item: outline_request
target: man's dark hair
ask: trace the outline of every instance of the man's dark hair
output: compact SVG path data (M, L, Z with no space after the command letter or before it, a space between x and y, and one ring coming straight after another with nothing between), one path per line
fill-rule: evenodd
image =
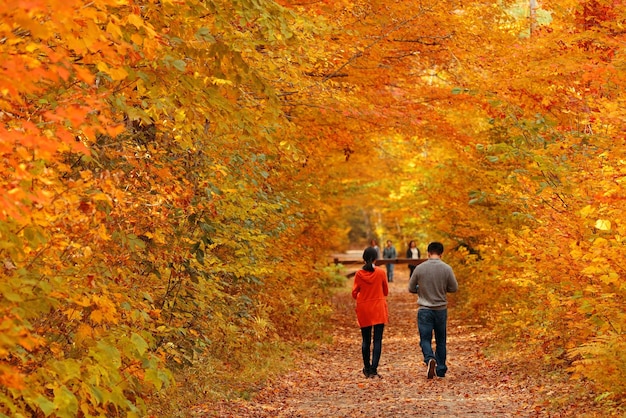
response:
M440 256L443 254L444 250L443 244L439 242L432 242L428 245L427 252L430 253L436 254Z

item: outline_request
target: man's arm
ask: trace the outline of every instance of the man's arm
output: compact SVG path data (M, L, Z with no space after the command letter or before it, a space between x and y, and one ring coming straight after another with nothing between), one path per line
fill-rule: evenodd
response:
M408 291L411 293L418 293L417 287L418 283L417 270L414 270L413 273L410 278L408 286Z
M458 282L456 278L452 269L450 267L450 273L448 279L447 288L447 292L452 293L456 292L458 289Z

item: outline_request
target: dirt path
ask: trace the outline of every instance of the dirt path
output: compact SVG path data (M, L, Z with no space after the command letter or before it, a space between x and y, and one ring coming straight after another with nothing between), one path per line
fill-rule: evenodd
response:
M344 293L335 297L336 313L333 318L334 344L321 347L314 357L301 359L298 368L267 386L250 402L234 402L218 405L210 416L233 417L408 417L426 416L449 417L518 417L577 416L573 413L548 413L541 399L543 385L534 377L510 376L502 365L488 361L480 352L487 334L483 329L462 324L455 316L453 307L449 313L448 350L448 372L445 378L428 380L422 359L415 322L416 308L416 297L406 291L408 275L403 266L397 266L397 279L390 286L389 305L390 323L385 329L381 362L378 369L381 379L367 379L361 374L362 363L360 356L360 334L354 314L354 303L349 295Z

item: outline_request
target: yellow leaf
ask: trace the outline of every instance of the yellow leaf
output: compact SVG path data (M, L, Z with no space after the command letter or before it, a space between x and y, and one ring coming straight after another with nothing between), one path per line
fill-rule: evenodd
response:
M619 275L618 275L614 272L610 272L609 274L605 274L601 276L600 275L600 280L608 284L614 283L618 283L619 281Z
M607 231L611 230L611 222L608 220L598 219L597 221L596 219L595 227L600 230Z
M67 47L70 49L79 53L83 53L87 48L86 47L85 40L74 37L68 37L66 41Z
M580 213L583 218L587 217L588 216L593 212L594 212L594 208L590 205L587 205L587 206L580 210Z
M601 271L598 267L591 265L588 266L581 270L581 273L588 275L594 275L600 273Z
M142 45L143 43L143 37L138 34L134 34L132 35L131 36L131 41L136 44L138 45Z
M95 310L93 311L92 311L89 318L94 322L94 323L99 324L103 322L103 312L100 310Z
M127 18L128 23L132 24L133 25L137 28L142 28L140 27L144 26L144 22L142 18L139 16L135 14L130 14Z
M211 77L210 80L213 85L231 85L233 84L232 81L224 79L213 77Z
M109 202L110 204L111 200L110 197L104 193L97 193L93 195L92 198L95 201L102 201Z
M125 79L128 75L127 71L125 69L121 68L116 68L118 69L111 69L109 70L109 74L113 80L118 81Z
M186 119L186 115L184 110L182 109L178 109L175 113L175 118L176 122L181 122L185 120Z
M122 38L122 31L120 27L111 22L109 22L106 28L106 32L118 37L118 38Z
M593 245L593 246L598 247L603 247L607 245L608 243L608 241L606 239L602 238L598 238L594 240Z
M107 73L109 72L109 68L107 64L104 62L98 62L98 63L96 66L96 67L99 71Z
M80 324L76 332L75 337L76 342L80 344L82 342L86 340L94 338L93 337L94 332L93 328L88 325L83 323L84 324Z
M30 53L31 53L39 49L39 44L33 43L29 43L25 48L26 51Z
M111 237L105 226L102 223L98 228L97 234L100 239L104 241L108 241L112 238Z
M59 343L53 342L48 345L48 349L56 356L63 354L63 348Z
M583 257L583 253L580 247L576 246L572 246L572 248L569 254L570 254L571 257L576 260L580 259Z
M76 320L80 320L82 316L82 315L81 311L77 310L72 308L73 309L68 309L64 311L65 316L66 316L69 321Z

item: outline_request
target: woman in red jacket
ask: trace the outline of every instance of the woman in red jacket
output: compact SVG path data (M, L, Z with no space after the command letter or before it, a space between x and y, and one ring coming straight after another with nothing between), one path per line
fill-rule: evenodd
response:
M362 339L363 372L366 377L379 377L377 370L382 350L382 341L384 326L388 321L388 311L386 299L388 292L388 285L385 271L373 264L378 257L378 252L375 248L367 247L362 255L366 265L355 274L352 296L356 301L356 311L358 323L361 329ZM370 364L370 349L373 331L373 344L372 359Z

